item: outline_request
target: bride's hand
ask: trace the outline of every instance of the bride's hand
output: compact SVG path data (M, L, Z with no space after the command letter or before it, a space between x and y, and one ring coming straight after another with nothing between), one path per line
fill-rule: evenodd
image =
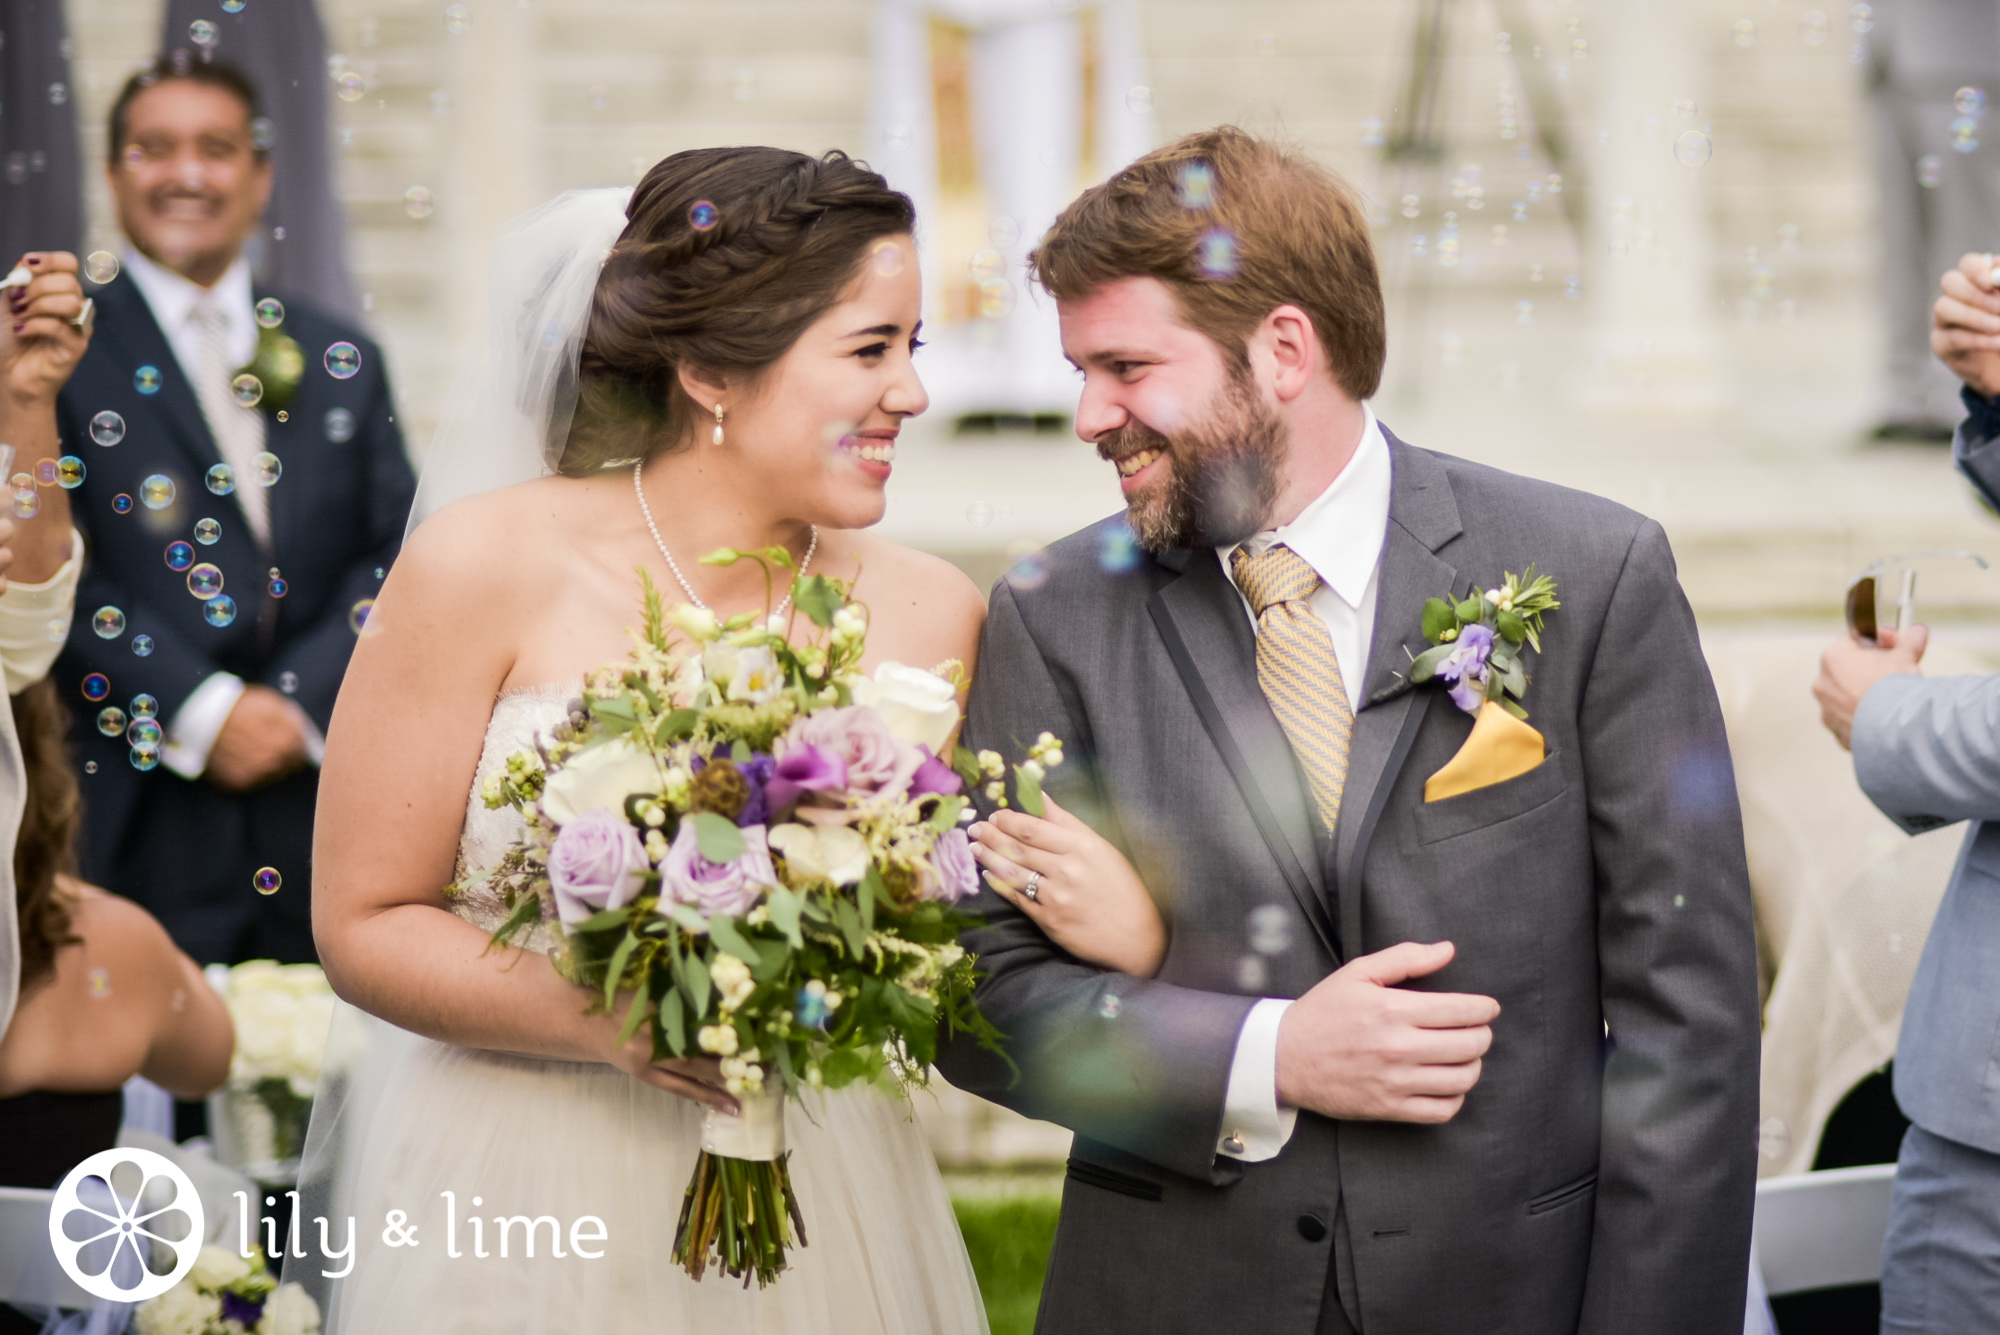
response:
M987 884L1036 923L1052 940L1079 959L1130 975L1151 977L1158 969L1166 951L1167 933L1157 907L1134 869L1117 848L1052 799L1046 799L1046 820L1008 809L971 828L974 856L986 870ZM1021 891L1035 871L1040 873L1032 901Z
M610 1013L596 1018L605 1022L604 1039L607 1049L601 1059L643 1082L733 1116L741 1111L737 1100L725 1090L718 1057L653 1059L650 1025L644 1025L621 1045L617 1039L617 1028L632 994L621 992L618 1005Z

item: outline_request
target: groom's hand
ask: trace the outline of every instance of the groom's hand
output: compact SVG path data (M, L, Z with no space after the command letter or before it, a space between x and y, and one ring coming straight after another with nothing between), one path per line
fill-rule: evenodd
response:
M1287 1008L1280 1023L1276 1058L1279 1102L1334 1118L1440 1124L1454 1117L1481 1073L1481 1059L1492 1043L1491 1023L1501 1010L1496 1000L1478 995L1422 992L1400 989L1394 985L1438 971L1454 957L1453 945L1405 943L1351 961Z

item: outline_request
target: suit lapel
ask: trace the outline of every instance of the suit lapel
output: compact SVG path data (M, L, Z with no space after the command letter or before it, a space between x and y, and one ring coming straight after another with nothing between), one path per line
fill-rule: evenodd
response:
M1378 592L1362 706L1357 710L1350 747L1349 771L1334 842L1334 883L1339 889L1342 937L1351 954L1361 952L1362 888L1356 877L1383 808L1435 693L1413 691L1406 672L1410 660L1428 646L1421 633L1421 606L1427 598L1462 592L1458 572L1436 552L1462 533L1455 499L1443 467L1431 456L1405 445L1384 428L1392 459L1391 502L1387 535L1378 573Z
M136 284L122 275L96 294L103 318L99 319L95 336L125 374L135 374L140 367L150 365L158 370L162 384L151 399L194 471L185 485L200 486L208 469L220 459L219 451L208 428L193 387Z
M1256 679L1255 638L1236 593L1211 550L1173 554L1186 562L1184 575L1155 594L1148 607L1186 689L1292 892L1331 957L1339 959L1312 827L1314 818L1306 787L1288 742Z

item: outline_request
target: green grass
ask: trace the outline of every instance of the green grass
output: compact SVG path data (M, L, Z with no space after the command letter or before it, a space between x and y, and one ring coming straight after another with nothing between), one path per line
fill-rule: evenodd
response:
M1038 1180L995 1191L988 1184L954 1183L952 1201L984 1302L993 1335L1031 1335L1060 1207L1060 1194L1053 1184Z

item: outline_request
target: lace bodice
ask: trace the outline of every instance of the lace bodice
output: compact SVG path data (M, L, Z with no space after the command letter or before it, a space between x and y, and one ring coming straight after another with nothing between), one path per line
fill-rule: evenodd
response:
M556 684L508 691L497 697L468 799L457 859L456 883L464 889L450 901L450 911L490 934L509 914L499 894L487 884L487 874L522 834L521 817L512 808L487 809L480 794L488 776L504 770L507 757L520 750L534 747L536 740L567 718L569 703L581 697L579 686ZM517 945L549 954L554 945L543 926L514 938Z

